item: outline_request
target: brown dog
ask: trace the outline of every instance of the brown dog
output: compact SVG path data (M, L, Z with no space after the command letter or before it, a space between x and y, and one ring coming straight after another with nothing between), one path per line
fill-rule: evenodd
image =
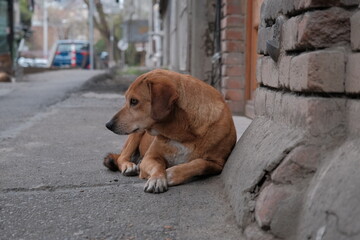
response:
M168 187L181 184L196 176L219 174L222 170L224 165L236 142L236 132L231 113L222 96L217 90L205 83L193 77L166 70L157 69L141 75L134 81L125 94L126 104L105 126L116 134L130 134L120 154L109 154L104 160L104 165L113 171L119 170L125 175L138 175L143 179L148 179L144 189L147 192L158 193L166 191ZM132 156L139 154L142 159L139 165L131 161Z

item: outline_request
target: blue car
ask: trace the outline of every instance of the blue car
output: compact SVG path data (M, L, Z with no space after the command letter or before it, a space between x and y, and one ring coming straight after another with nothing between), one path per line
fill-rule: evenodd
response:
M55 67L66 68L81 68L88 69L90 61L89 56L89 41L73 40L58 40L54 47L53 60L51 66Z

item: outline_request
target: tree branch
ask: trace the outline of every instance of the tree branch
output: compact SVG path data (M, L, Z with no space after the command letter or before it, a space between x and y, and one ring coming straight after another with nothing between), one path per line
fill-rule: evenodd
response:
M98 29L101 34L104 38L109 39L110 35L110 33L106 19L106 14L104 13L102 5L100 1L99 0L95 0L95 2L96 10L98 14L100 19L100 24L99 22L95 16L95 15L93 16L94 24L95 28ZM90 9L90 5L89 0L83 0L89 9Z

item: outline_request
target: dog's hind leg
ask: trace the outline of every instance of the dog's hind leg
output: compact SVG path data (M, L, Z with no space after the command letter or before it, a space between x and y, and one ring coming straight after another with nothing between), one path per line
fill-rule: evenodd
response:
M178 185L187 182L193 178L193 177L209 175L213 175L221 173L223 166L218 164L216 161L205 160L199 158L183 164L176 165L167 169L166 170L168 185L171 186Z
M141 139L144 133L136 133L130 134L124 145L124 146L120 154L108 154L104 159L104 165L111 170L115 171L119 170L123 175L127 176L131 176L138 175L139 171L137 164L137 162L132 162L139 154L139 147Z
M120 155L121 154L109 153L104 157L103 162L104 166L106 166L109 170L114 171L118 171L119 169L116 163L116 161Z

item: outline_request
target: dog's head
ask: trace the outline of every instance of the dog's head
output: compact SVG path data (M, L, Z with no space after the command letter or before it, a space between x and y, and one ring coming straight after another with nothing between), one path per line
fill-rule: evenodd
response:
M117 134L128 134L140 131L149 130L154 124L167 120L171 112L173 111L175 103L179 96L176 90L176 84L171 78L174 73L166 70L155 70L138 77L131 85L125 94L126 102L122 108L106 125L107 128Z

